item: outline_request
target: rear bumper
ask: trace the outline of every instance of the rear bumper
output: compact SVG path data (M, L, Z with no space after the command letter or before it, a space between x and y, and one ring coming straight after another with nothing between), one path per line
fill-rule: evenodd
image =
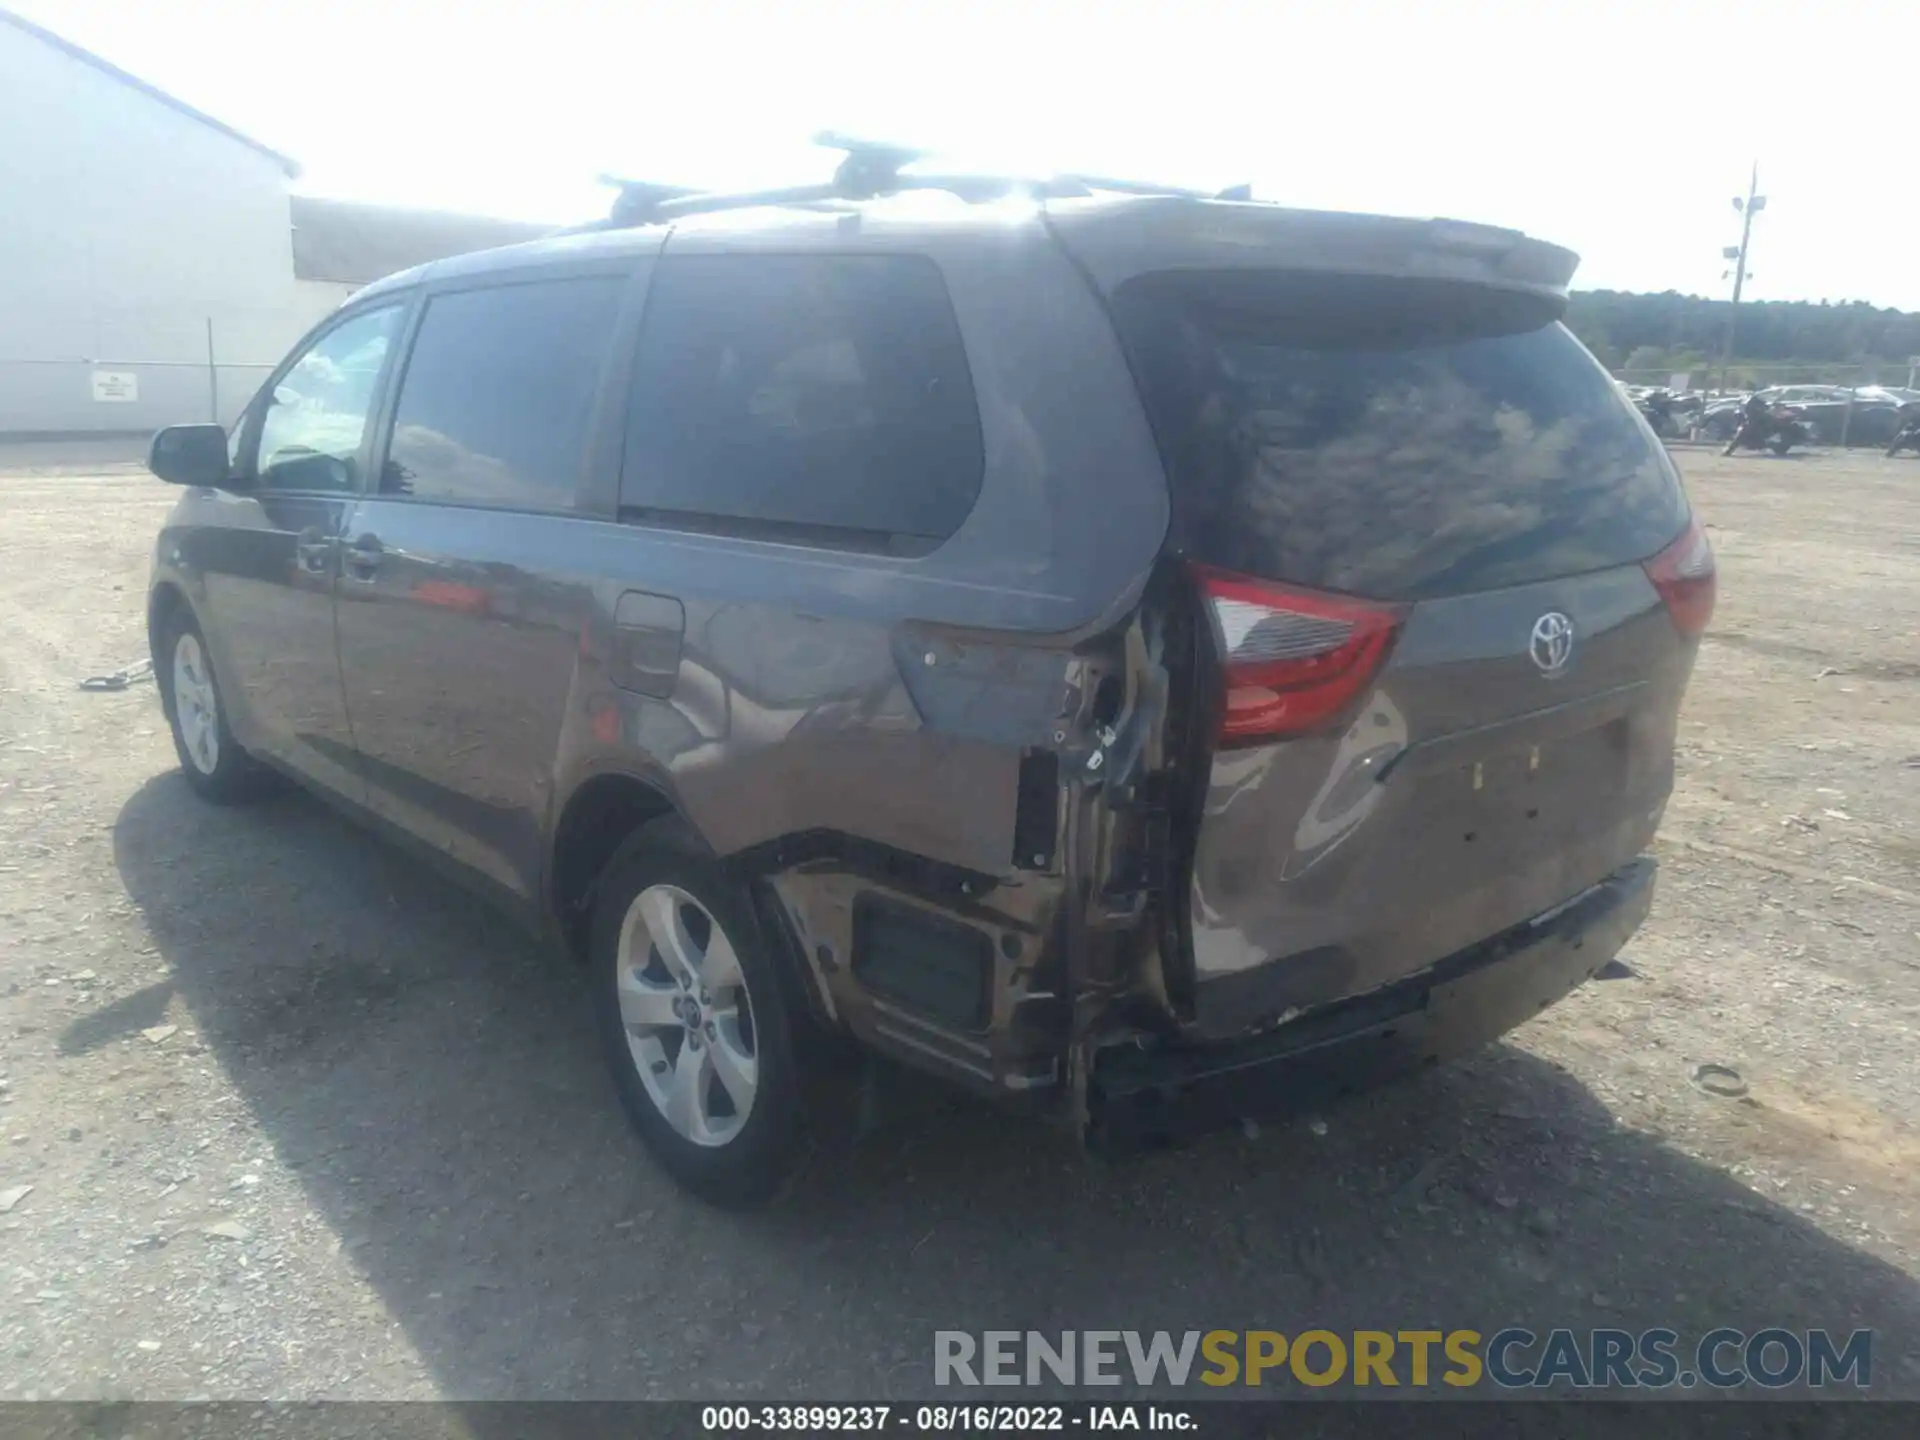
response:
M1656 861L1642 856L1561 907L1382 989L1320 1008L1267 1034L1236 1044L1150 1051L1126 1045L1104 1049L1096 1059L1088 1091L1086 1139L1091 1148L1111 1153L1150 1148L1251 1117L1277 1116L1370 1086L1480 1046L1517 1026L1569 993L1607 963L1645 919L1653 897Z

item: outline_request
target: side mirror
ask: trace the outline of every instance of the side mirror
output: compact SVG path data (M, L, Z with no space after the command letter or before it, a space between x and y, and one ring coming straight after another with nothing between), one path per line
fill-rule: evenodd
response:
M149 448L148 469L159 478L170 483L188 486L220 486L229 482L230 474L226 432L216 424L203 423L169 426L157 432Z

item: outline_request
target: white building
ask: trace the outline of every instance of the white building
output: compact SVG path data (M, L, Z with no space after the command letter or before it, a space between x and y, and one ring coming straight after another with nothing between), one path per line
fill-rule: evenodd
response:
M289 196L298 164L62 38L0 8L0 300L0 435L147 432L167 423L213 417L228 422L294 340L357 286L415 262L530 237L543 227Z

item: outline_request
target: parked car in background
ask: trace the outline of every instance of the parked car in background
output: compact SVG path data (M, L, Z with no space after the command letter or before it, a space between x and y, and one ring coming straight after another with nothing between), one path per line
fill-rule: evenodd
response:
M1696 392L1675 392L1659 387L1630 389L1628 393L1655 434L1664 440L1684 438L1690 434L1697 422L1704 403L1703 397Z
M1899 406L1920 402L1920 389L1896 386L1869 385L1860 387L1855 391L1856 397L1863 401L1878 403L1890 403Z
M232 431L178 426L155 437L152 470L185 489L159 536L147 609L152 655L186 783L210 802L238 801L278 771L366 817L588 966L605 1055L638 1136L681 1183L725 1204L763 1199L792 1171L817 1112L808 1078L853 1042L1120 1152L1417 1070L1527 1020L1603 967L1648 912L1680 702L1714 598L1714 561L1668 456L1560 319L1575 256L1509 231L1067 185L1023 211L886 194L909 181L875 156L804 209L674 201L637 206L639 223L437 262L368 287L297 346Z
M1808 444L1885 447L1897 428L1901 392L1892 387L1862 387L1856 391L1841 386L1805 385L1766 388L1757 393L1776 408L1790 413L1805 429ZM1725 444L1737 428L1746 395L1729 395L1712 400L1700 411L1695 427L1696 438Z
M1898 428L1898 402L1891 399L1868 398L1857 394L1851 397L1844 391L1838 396L1814 400L1785 402L1808 430L1811 444L1884 447Z

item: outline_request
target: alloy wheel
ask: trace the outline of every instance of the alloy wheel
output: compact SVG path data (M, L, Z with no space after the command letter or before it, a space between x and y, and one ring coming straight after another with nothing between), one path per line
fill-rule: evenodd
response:
M754 1023L746 981L732 942L711 912L687 891L665 883L641 889L628 908L620 932L616 990L630 1054L648 1097L675 1132L701 1146L721 1147L738 1135L752 1108L760 1077Z
M176 722L189 760L202 775L212 776L218 767L220 752L218 699L199 638L190 631L178 635L173 656L172 692Z

